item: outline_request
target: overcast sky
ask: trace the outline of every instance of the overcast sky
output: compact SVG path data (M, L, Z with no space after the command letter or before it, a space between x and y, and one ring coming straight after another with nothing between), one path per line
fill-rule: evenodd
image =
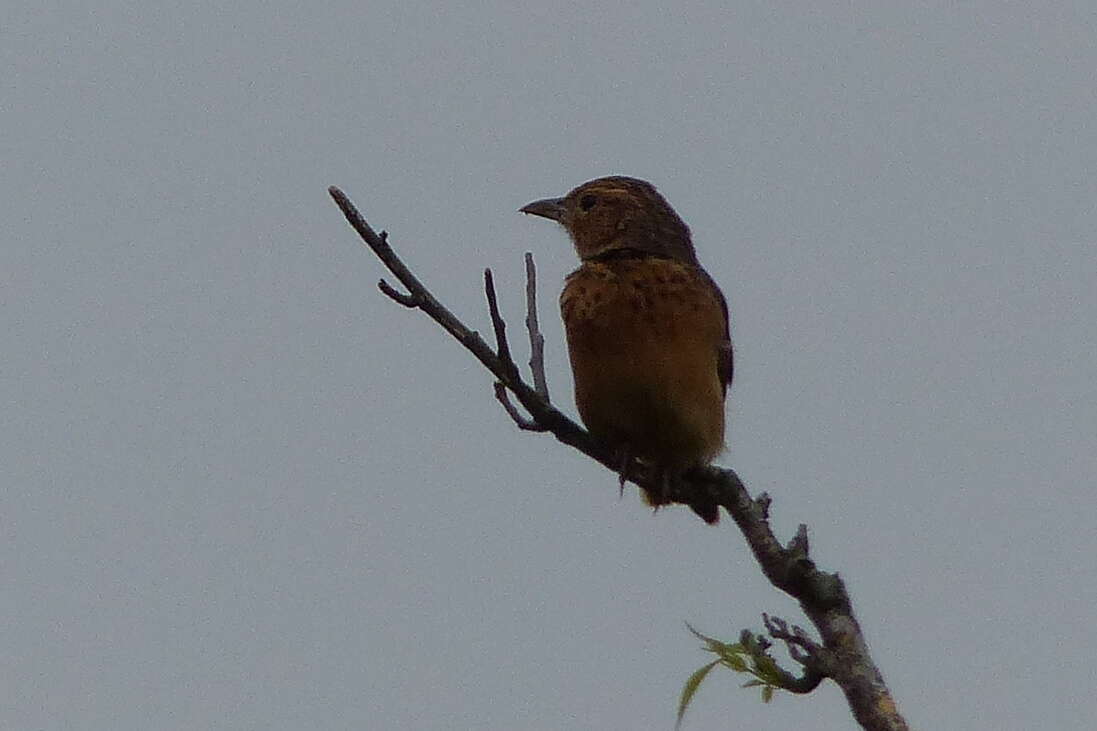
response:
M725 455L751 489L772 494L774 526L786 538L805 521L818 563L845 576L873 653L908 720L918 729L1094 729L1097 581L1097 206L1097 10L1091 2L414 3L138 3L109 1L8 5L0 32L0 162L3 438L0 442L0 726L6 729L671 729L682 681L707 659L683 624L730 639L769 612L806 625L793 602L766 583L730 520L712 529L681 507L651 515L631 488L620 501L613 474L545 436L518 432L492 398L490 377L423 315L396 307L374 289L383 268L356 239L325 192L339 184L433 290L473 327L487 330L481 270L493 267L513 332L521 334L523 251L538 257L551 389L559 406L575 413L555 296L575 257L557 226L515 212L523 204L608 173L651 179L692 227L700 258L728 295L737 357ZM699 692L685 729L853 729L854 723L835 685L765 705L731 673L715 673Z

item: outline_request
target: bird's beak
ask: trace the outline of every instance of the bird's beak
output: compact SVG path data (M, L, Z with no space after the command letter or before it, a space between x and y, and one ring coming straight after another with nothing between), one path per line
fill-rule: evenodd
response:
M535 215L547 218L556 221L560 222L565 209L564 207L564 198L548 198L532 202L519 209L523 213Z

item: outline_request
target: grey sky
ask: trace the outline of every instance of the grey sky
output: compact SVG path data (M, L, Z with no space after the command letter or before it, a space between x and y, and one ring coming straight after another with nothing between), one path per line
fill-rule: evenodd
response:
M774 523L785 536L807 521L818 561L846 577L874 654L910 722L921 729L1093 729L1097 435L1097 98L1097 11L1091 3L573 3L132 4L9 5L0 33L3 370L0 649L0 727L15 729L669 729L683 679L706 660L682 622L731 638L766 611L803 622L793 603L764 582L734 527L707 528L684 508L649 514L631 489L620 502L610 473L545 437L518 433L492 399L487 374L421 315L396 308L374 290L382 268L357 241L324 191L339 184L446 302L476 328L488 328L480 287L482 267L493 266L514 330L521 326L521 252L533 250L540 266L551 385L558 404L573 411L555 293L575 261L562 231L515 209L603 173L650 178L692 227L701 259L727 292L737 353L725 462L774 499ZM780 695L768 706L719 673L701 690L684 728L853 728L847 708L833 684L804 699Z

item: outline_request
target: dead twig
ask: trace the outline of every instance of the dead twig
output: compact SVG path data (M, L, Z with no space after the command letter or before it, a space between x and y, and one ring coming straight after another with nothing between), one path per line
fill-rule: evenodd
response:
M544 362L544 339L539 329L536 300L536 269L531 252L526 252L525 257L526 283L526 305L527 313L525 322L529 336L531 353L529 362L536 392L547 402L550 401Z
M508 372L509 378L516 381L520 378L518 368L512 357L506 335L506 324L500 313L491 270L486 268L484 272L485 291L489 309L489 313L496 339L496 353L503 366Z

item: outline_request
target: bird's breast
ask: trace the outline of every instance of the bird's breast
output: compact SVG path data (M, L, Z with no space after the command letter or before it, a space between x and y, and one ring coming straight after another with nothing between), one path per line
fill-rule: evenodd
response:
M722 448L724 427L723 384L719 370L722 350L727 347L725 314L721 297L709 277L696 268L671 259L651 257L600 262L586 262L568 277L560 301L575 382L577 406L585 423L595 435L611 442L627 443L637 454L665 462L686 464L709 460Z

